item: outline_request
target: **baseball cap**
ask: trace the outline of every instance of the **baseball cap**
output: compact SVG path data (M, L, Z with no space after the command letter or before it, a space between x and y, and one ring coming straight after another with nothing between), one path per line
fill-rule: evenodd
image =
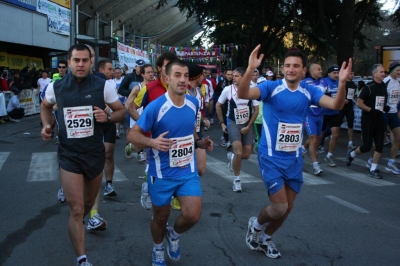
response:
M145 61L140 59L141 60L137 60L136 63L137 65L141 67L141 66L145 65Z
M266 75L272 77L270 76L274 76L274 75L272 71L268 71L267 70Z

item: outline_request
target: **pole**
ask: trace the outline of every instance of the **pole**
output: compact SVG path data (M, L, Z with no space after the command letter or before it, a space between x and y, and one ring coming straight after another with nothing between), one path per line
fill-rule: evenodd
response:
M70 2L71 8L71 12L70 31L70 46L74 45L75 43L75 39L76 31L75 27L76 19L76 9L75 0L71 0Z

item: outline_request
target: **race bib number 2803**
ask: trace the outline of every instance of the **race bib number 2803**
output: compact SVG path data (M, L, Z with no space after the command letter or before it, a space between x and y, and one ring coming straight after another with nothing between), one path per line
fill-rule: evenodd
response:
M279 122L278 127L276 145L275 149L278 151L291 152L297 151L299 148L301 144L302 140L302 124L285 123Z
M93 115L93 106L78 106L76 107L69 107L63 108L64 114L64 119L68 138L83 138L88 137L93 135L94 124Z

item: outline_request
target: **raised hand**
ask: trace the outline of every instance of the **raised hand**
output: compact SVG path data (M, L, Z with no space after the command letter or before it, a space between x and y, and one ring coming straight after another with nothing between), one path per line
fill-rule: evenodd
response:
M261 47L260 43L259 45L257 45L250 55L249 60L248 67L252 69L255 69L259 67L261 63L264 56L264 54L262 54L258 57L257 55Z

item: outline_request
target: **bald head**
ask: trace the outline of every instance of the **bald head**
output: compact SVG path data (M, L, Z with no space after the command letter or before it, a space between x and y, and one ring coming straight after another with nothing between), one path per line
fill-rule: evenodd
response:
M313 78L318 80L318 79L322 78L322 69L321 65L316 63L312 63L309 67L309 71L312 78L313 76Z

